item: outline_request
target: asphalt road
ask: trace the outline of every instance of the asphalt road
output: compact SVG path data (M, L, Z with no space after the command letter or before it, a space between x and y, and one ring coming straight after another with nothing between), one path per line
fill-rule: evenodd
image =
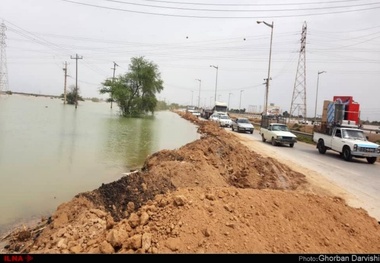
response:
M314 145L301 142L297 142L293 148L286 146L273 146L268 142L262 142L258 131L256 129L253 134L233 132L237 135L243 137L246 142L252 140L252 144L254 148L258 153L262 152L280 161L290 164L295 164L302 168L303 173L308 177L314 176L314 180L323 185L327 185L331 184L335 185L335 191L339 191L338 196L343 196L347 203L351 206L365 209L369 215L375 218L380 222L380 163L368 164L366 159L355 159L351 162L344 161L337 152L327 151L326 154L320 154ZM230 128L225 128L227 131L232 132Z

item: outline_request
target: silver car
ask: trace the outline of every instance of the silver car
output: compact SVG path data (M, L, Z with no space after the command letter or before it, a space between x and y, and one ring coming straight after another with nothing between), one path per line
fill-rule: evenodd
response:
M231 126L232 130L232 131L243 132L248 132L252 134L253 134L254 130L254 127L252 123L246 118L237 118L235 119L234 119Z

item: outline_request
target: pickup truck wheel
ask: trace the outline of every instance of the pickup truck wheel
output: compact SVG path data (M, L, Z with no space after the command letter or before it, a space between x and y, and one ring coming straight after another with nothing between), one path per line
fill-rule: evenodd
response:
M290 143L289 145L292 149L294 147L294 143Z
M319 140L317 146L318 150L320 154L325 154L327 149L326 148L324 144L324 141L323 140Z
M234 127L232 125L231 127L232 131L234 131Z
M271 142L273 146L276 146L276 143L274 138L272 136Z
M374 164L376 162L377 158L378 157L368 157L366 158L368 163L370 164Z
M352 159L351 151L349 147L347 146L346 145L343 149L343 156L344 160L349 161L353 160Z
M263 134L261 135L262 139L262 142L266 142L266 140Z

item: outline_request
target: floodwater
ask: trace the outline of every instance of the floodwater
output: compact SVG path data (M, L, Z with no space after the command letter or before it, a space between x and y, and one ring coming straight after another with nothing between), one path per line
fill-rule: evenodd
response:
M34 218L39 218L50 214L56 210L57 206L72 199L76 194L96 189L103 183L108 183L119 179L123 174L142 166L146 158L151 154L163 149L175 149L200 138L195 125L181 118L178 114L168 111L157 112L152 116L144 118L123 118L119 116L118 107L114 103L111 110L110 103L85 101L79 103L77 109L72 105L64 105L61 99L18 95L1 95L0 101L0 233L10 226Z

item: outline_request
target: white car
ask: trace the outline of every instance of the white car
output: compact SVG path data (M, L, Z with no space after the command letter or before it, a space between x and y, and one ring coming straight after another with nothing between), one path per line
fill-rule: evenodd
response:
M219 115L219 119L216 121L218 122L220 127L231 127L232 123L232 122L231 118L227 115L226 114L224 115Z
M201 114L200 111L193 111L192 114L197 117L200 117Z
M262 138L263 143L264 142L268 141L267 140L271 142L273 146L284 144L288 144L292 148L297 141L297 136L291 132L285 123L271 123L268 125L262 125L260 129L260 133Z
M219 118L220 115L215 113L213 114L209 117L209 120L216 122L218 122Z

